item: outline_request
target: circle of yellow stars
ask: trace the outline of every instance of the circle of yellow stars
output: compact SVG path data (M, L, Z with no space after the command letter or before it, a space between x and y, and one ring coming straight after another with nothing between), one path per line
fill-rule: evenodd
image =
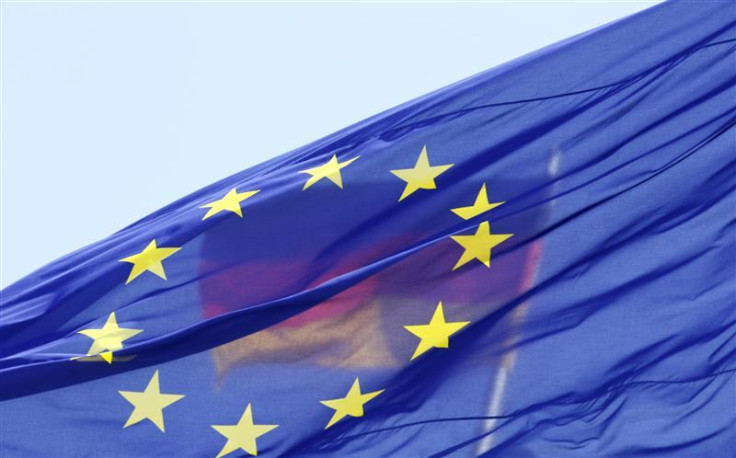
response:
M143 391L119 391L120 395L132 405L133 409L122 428L126 428L148 420L163 433L165 429L163 410L184 399L185 395L161 392L160 373L156 370ZM77 332L93 340L86 356L71 358L81 361L104 361L111 365L114 360L123 360L127 357L113 357L113 353L123 349L125 341L139 335L143 330L118 325L116 314L112 311L101 328L87 328ZM277 428L280 425L255 423L251 404L247 404L238 422L230 425L212 425L213 429L227 440L215 457L219 458L240 450L254 456L258 453L258 439ZM411 361L434 349L449 349L450 337L469 325L470 321L447 321L441 300L426 324L405 325L404 329L420 340L409 360ZM492 249L514 235L492 233L489 221L482 221L472 234L451 235L450 238L464 250L451 270L455 271L476 260L490 269ZM404 188L398 199L399 203L421 190L437 190L436 180L455 164L432 165L425 145L412 168L389 170L392 174L404 182ZM364 392L357 376L344 397L320 401L322 405L334 411L325 425L326 430L347 417L358 418L364 416L366 404L384 392L384 389ZM167 279L163 261L180 251L183 247L159 246L154 238L141 251L119 260L133 265L124 284L129 284L147 271L165 280ZM334 154L326 163L298 172L309 176L302 187L303 192L325 179L343 190L342 172L360 157L341 160ZM202 217L203 221L228 212L243 218L243 202L256 195L260 190L239 191L232 187L223 197L199 206L207 211ZM451 209L452 213L467 221L483 214L506 202L490 202L485 182L479 190L472 204Z

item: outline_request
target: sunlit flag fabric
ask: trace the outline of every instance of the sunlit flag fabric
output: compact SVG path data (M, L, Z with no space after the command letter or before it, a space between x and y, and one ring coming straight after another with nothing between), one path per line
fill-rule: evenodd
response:
M733 2L666 3L481 74L377 116L194 193L107 238L55 262L2 291L0 379L1 456L392 456L727 456L735 454L736 380L735 232L736 11Z

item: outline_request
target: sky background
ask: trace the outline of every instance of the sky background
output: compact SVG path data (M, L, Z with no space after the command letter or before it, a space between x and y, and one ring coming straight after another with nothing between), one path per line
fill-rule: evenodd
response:
M4 287L57 258L103 238L186 194L262 161L288 151L399 104L552 43L655 5L652 1L590 2L516 2L496 3L186 3L182 2L2 3L2 123L0 287Z

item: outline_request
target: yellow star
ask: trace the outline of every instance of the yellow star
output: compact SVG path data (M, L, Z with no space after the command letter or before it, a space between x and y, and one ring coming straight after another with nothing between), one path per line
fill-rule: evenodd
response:
M514 235L512 234L494 234L490 233L490 226L488 222L482 222L478 227L474 235L469 235L451 236L452 239L463 247L465 251L452 269L454 271L472 260L477 259L490 269L491 249Z
M119 261L124 262L132 263L133 267L126 282L128 284L144 272L149 271L166 280L166 275L161 261L172 255L181 249L180 247L158 247L154 238L143 251L134 255L125 258Z
M411 359L411 361L432 348L449 348L449 337L470 323L471 322L446 322L445 319L441 301L440 301L429 324L423 325L418 325L404 326L404 328L421 339Z
M258 454L256 439L265 434L278 427L278 425L266 425L254 424L251 409L251 404L248 404L239 422L235 425L211 425L215 430L227 438L227 442L216 457L219 458L239 449L243 450L249 454L255 456Z
M240 193L237 192L236 188L233 188L221 199L208 203L199 208L209 208L208 212L203 216L202 221L222 211L230 211L242 218L241 202L251 197L259 192L261 190L247 191Z
M330 427L346 416L361 417L365 414L362 406L386 390L381 390L363 394L360 388L359 380L357 377L345 398L322 401L320 402L324 405L336 411L329 421L325 428L326 429Z
M115 313L112 311L102 329L86 329L77 332L93 339L93 342L87 354L88 355L98 355L111 365L112 362L112 352L122 349L124 341L142 332L142 330L125 328L119 327L117 323Z
M159 377L159 372L157 369L143 392L119 391L120 394L135 407L123 428L133 425L145 419L149 419L153 423L163 432L165 432L163 413L163 409L176 402L182 399L185 395L173 394L165 394L160 392Z
M312 175L306 182L303 188L305 190L322 179L327 178L342 189L343 187L341 173L341 169L346 167L360 157L358 156L341 163L338 161L337 156L333 154L332 158L326 163L320 166L298 172Z
M484 182L472 206L461 207L452 209L450 210L454 213L465 220L471 219L496 207L501 205L506 202L489 203L486 186Z
M399 199L399 202L420 189L427 189L431 190L436 189L436 185L434 179L454 165L450 164L437 166L430 166L426 146L424 146L420 154L414 167L409 169L405 169L391 170L391 173L407 183L403 192Z

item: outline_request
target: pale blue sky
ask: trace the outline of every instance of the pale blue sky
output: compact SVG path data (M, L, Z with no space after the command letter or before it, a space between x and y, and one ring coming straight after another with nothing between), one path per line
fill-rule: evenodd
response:
M0 287L4 287L50 261L104 237L184 195L235 172L309 142L376 113L546 45L652 6L654 2L546 2L464 3L186 3L182 2L2 3L2 232Z

